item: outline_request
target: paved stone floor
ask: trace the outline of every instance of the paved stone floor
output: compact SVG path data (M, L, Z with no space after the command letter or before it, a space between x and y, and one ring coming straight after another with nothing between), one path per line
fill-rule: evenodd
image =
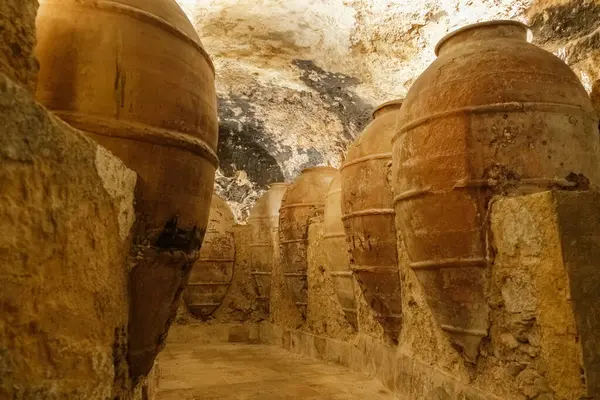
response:
M240 344L196 345L178 343L167 345L159 360L159 379L157 400L253 399L276 400L284 399L345 400L394 400L393 395L380 383L363 374L353 372L339 365L302 357L276 347L263 345Z

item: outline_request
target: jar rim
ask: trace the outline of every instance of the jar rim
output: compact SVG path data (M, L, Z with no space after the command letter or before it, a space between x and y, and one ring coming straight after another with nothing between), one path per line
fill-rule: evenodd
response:
M494 20L492 21L488 21L470 24L450 32L443 37L439 40L435 47L435 55L438 56L441 48L448 40L457 35L466 31L483 27L499 25L511 25L523 28L527 32L531 31L530 30L529 26L519 21L513 20Z
M309 172L315 170L328 170L326 169L333 170L338 170L334 167L330 166L312 166L314 167L309 167L305 168L300 172L302 173Z
M397 104L402 105L405 99L403 98L399 98L401 99L396 99L384 102L377 106L372 112L372 117L375 118L375 114L382 110L384 108L392 105L396 105Z

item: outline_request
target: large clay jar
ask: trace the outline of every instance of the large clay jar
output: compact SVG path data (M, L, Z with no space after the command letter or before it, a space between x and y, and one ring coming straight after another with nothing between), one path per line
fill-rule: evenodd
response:
M279 214L279 230L282 267L286 281L297 307L304 317L306 316L307 296L307 252L309 219L323 212L326 195L331 182L338 172L334 167L314 167L303 170L301 175L289 186L283 197Z
M342 220L341 197L341 176L338 174L332 181L327 194L324 211L324 221L323 250L326 254L327 269L332 279L336 295L348 322L357 330L357 310L354 291L354 278L350 266L348 251L346 243L346 236Z
M376 319L382 326L387 336L393 341L397 341L402 322L402 313L401 290L396 244L395 214L393 208L393 196L389 178L391 171L391 139L397 130L397 117L402 104L402 99L381 104L373 113L373 120L348 150L346 160L341 170L342 202L343 222L351 258L351 268L363 292L363 296L372 309Z
M191 271L186 291L184 293L184 299L191 313L196 317L206 320L221 304L227 293L232 281L234 269L235 243L233 229L235 218L228 204L217 195L213 195L207 229L199 256Z
M136 224L133 235L132 268L130 283L129 359L132 377L136 379L149 371L162 344L205 233L217 162L216 149L218 134L213 66L190 22L174 0L41 0L37 21L37 57L41 65L36 96L39 101L68 123L85 132L121 159L138 174L136 193Z
M492 251L486 247L489 204L492 195L556 189L585 190L599 183L599 148L597 124L589 98L575 74L557 57L527 42L528 27L514 21L494 21L467 26L443 38L436 49L438 57L416 81L407 95L399 117L403 124L394 138L393 148L395 207L398 218L398 231L402 233L413 269L422 285L429 304L442 329L449 334L455 347L461 350L468 361L475 362L481 339L488 334L488 314L485 293L487 269Z
M249 216L248 223L251 227L252 231L252 241L250 245L251 265L251 269L257 294L257 298L264 310L268 313L271 287L271 279L273 264L275 257L276 251L279 251L278 244L279 210L283 196L288 186L286 183L275 183L270 186L268 191L264 193L254 206Z

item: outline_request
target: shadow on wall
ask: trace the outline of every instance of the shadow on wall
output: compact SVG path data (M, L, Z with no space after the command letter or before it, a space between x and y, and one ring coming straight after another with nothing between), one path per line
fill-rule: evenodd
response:
M296 173L305 168L332 163L356 136L368 121L371 105L350 90L360 83L357 78L324 70L310 60L292 60L290 66L300 82L295 85L301 89L262 84L251 78L243 92L222 94L219 99L220 129L219 154L222 176L217 178L218 193L233 203L239 203L238 209L234 210L240 220L244 220L254 202L269 184L293 178ZM275 122L277 117L269 123L270 113L274 115L289 114L289 120Z
M277 153L276 145L266 132L263 122L256 117L254 107L249 101L236 96L229 96L228 98L218 97L220 118L218 154L220 161L220 171L222 175L216 179L218 194L230 201L246 204L251 204L258 199L260 192L266 190L271 183L284 181L284 174L275 157ZM243 217L249 213L249 206L242 210Z
M370 111L373 107L361 98L350 91L348 87L357 86L360 82L358 79L341 73L334 73L324 70L316 65L313 60L303 60L295 59L292 64L301 70L301 74L300 79L310 88L315 90L327 108L337 116L341 122L343 127L342 135L347 141L352 141L356 138L356 134L361 131L370 119ZM338 144L345 148L348 144L342 141L340 137Z

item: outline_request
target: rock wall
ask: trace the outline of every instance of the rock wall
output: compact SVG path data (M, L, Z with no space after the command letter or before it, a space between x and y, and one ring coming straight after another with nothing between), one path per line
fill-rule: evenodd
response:
M38 7L38 0L6 0L0 3L0 72L4 73L10 79L21 84L33 93L35 90L36 76L38 68L38 64L33 53L36 41L35 34L35 19Z
M251 227L247 225L234 225L235 244L236 248L233 281L221 305L213 314L207 325L259 322L266 319L291 329L302 327L316 334L348 339L352 336L353 330L345 318L342 310L335 296L332 279L326 270L325 254L323 250L323 218L321 214L310 226L308 254L309 260L308 280L310 296L306 321L302 317L295 305L284 278L280 262L280 253L276 252L273 270L270 303L270 314L268 315L261 309L257 291L254 286L250 263ZM195 324L200 323L189 312L183 301L179 309L177 321L180 325ZM377 327L370 327L376 323L372 318L369 310L365 309L362 316L368 321L364 323L370 331L378 332Z
M544 192L535 194L495 199L491 204L490 223L496 262L489 268L489 285L486 295L490 309L490 333L481 346L481 352L475 365L465 363L433 318L415 274L408 266L408 258L402 242L398 245L400 273L402 278L404 320L398 346L389 346L371 325L359 324L358 332L350 335L340 334L339 329L323 329L322 324L335 324L344 316L338 306L331 303L331 282L317 273L322 263L320 256L310 256L309 294L307 322L295 329L273 317L273 324L261 324L260 339L297 353L340 363L356 370L366 372L379 379L403 399L556 399L593 399L600 396L598 339L594 333L599 329L600 273L597 267L600 231L599 194L588 192ZM316 220L309 229L310 248L318 250L322 224ZM319 311L311 315L311 304L318 305Z
M83 399L130 398L133 392L128 375L127 350L128 298L127 286L128 278L127 255L129 231L133 222L133 195L136 177L122 162L79 132L62 123L34 101L28 91L0 73L0 120L5 121L0 136L0 231L0 256L2 289L0 296L3 311L0 322L0 398L58 398Z
M0 259L3 268L0 272L2 313L0 325L0 398L23 399L103 399L139 400L152 398L155 381L153 374L134 385L129 375L128 349L129 299L128 286L130 267L128 256L132 226L135 222L134 197L137 176L110 152L52 115L33 100L38 64L33 55L35 40L35 20L38 4L36 0L11 0L0 3L0 118L3 122L0 137Z
M354 330L346 318L334 290L334 284L328 268L327 257L327 249L323 240L324 230L324 224L323 215L319 215L312 220L308 230L308 246L307 251L308 263L307 276L309 296L306 317L306 322L303 328L308 331L317 335L345 339L349 339L354 334Z
M222 323L245 322L254 322L265 318L265 314L261 311L257 297L258 295L255 290L251 273L250 257L251 229L249 225L234 225L235 250L235 258L233 280L226 296L223 301L222 305L213 313L214 322Z
M235 242L235 258L233 272L233 279L221 304L213 313L205 325L216 326L224 324L251 323L263 320L266 316L257 299L258 295L254 286L250 262L251 250L250 245L252 240L251 233L251 227L247 225L234 225L233 229ZM199 327L203 326L200 321L190 313L184 301L181 300L176 321L180 325L186 325L190 324Z
M269 321L286 328L293 329L299 328L304 322L301 312L296 306L292 294L287 285L281 262L281 255L278 232L273 233L273 242L275 247L271 279L271 291L269 300L270 302L269 308L270 312L269 317Z
M552 52L562 58L579 76L587 91L591 92L594 86L600 85L600 23L600 1L574 0L569 1L561 0L536 1L528 11L527 16L534 35L534 42L547 50Z
M490 334L483 342L477 364L472 367L462 361L439 328L430 312L414 272L407 267L406 253L400 243L399 252L405 260L400 263L403 280L403 301L407 304L399 351L404 356L414 358L429 365L465 384L469 383L480 391L505 399L575 399L585 395L580 370L581 346L576 338L575 313L568 299L568 277L565 270L560 241L563 227L556 224L558 212L554 200L563 195L545 192L526 196L499 199L493 202L490 220L495 260L489 271L490 286L486 295L490 309ZM441 393L446 392L452 399L455 395L447 388L437 389Z
M327 264L325 243L323 241L324 227L323 214L312 218L308 230L308 245L307 249L308 265L307 271L308 293L306 318L303 319L295 304L283 274L279 251L273 265L269 322L288 330L298 330L323 337L339 340L353 341L357 333L347 320L337 298L332 278ZM358 315L358 332L371 338L385 342L383 328L375 319L362 294L359 286L355 281Z

